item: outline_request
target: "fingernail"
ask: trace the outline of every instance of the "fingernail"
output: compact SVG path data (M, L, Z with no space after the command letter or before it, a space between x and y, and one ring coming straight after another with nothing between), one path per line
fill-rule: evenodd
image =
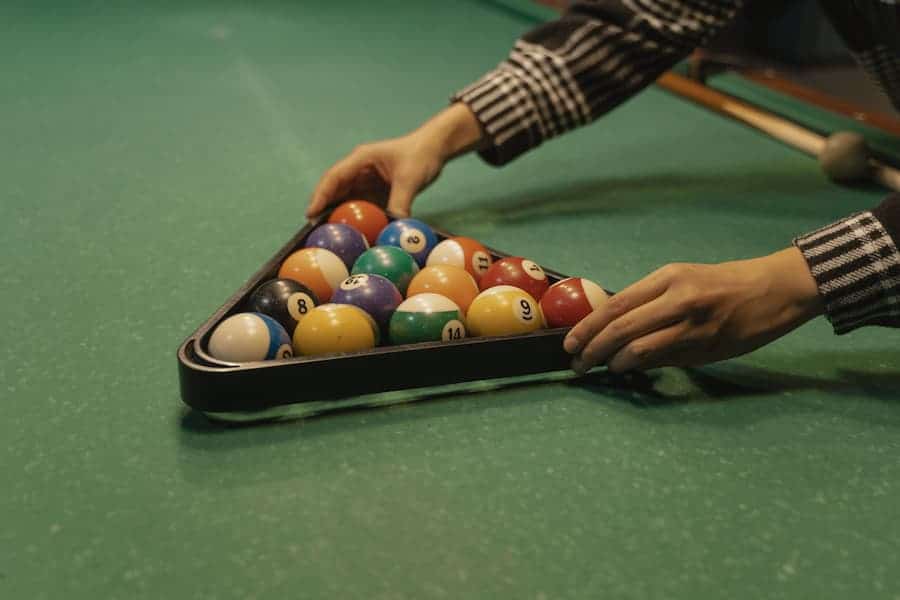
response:
M577 358L572 361L571 366L572 369L576 374L581 375L585 374L586 370L584 367L584 364L581 359Z
M570 335L565 338L563 346L565 351L568 353L573 354L577 352L580 345L580 341L574 335Z

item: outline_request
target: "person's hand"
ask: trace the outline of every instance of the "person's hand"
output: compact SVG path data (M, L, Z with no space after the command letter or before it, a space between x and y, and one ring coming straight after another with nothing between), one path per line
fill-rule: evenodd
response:
M822 312L823 308L816 284L800 251L794 247L765 257L713 265L693 264L675 264L667 265L615 295L571 330L564 341L564 349L575 356L571 368L582 374L594 366L605 364L614 372L641 370L664 366L693 366L725 359L749 352L777 339Z
M436 179L447 161L477 146L483 138L480 126L471 111L464 105L458 103L439 114L410 134L397 138L361 145L326 171L318 183L306 212L307 217L312 218L332 204L351 197L366 198L387 206L388 211L400 216L408 216L415 196Z
M444 165L444 161L434 144L429 144L427 139L420 139L414 133L404 137L360 145L326 172L318 183L307 211L308 218L315 216L332 203L348 197L357 197L369 199L383 205L387 203L388 210L400 216L408 216L414 197L436 179Z

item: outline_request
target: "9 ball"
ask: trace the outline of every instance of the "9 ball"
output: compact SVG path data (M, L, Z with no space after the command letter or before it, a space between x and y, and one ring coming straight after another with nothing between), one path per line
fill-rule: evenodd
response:
M513 286L502 285L491 288L480 293L471 304L467 316L467 322L470 335L478 337L502 336L527 334L541 329L544 325L543 316L538 302L524 290Z
M288 334L292 336L297 324L313 308L319 305L319 301L313 291L298 282L287 279L273 279L262 284L252 293L248 301L248 311L264 314L273 318L284 327Z

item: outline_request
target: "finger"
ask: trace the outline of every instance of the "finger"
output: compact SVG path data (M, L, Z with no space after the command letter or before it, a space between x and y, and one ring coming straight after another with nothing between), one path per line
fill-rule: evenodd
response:
M390 191L390 187L373 166L365 166L359 173L347 193L349 198L359 198L371 201L384 208L387 206Z
M682 320L683 316L680 306L669 295L664 294L611 321L600 331L595 334L583 348L581 353L573 363L573 368L579 372L585 372L596 365L604 363L619 350L641 337L666 328Z
M391 187L387 208L388 212L401 217L407 217L410 213L410 209L416 190L414 186L404 181L394 181Z
M571 354L577 354L581 352L586 344L591 340L611 322L637 307L653 300L663 294L668 286L669 280L662 271L658 270L614 295L602 306L590 314L572 328L564 340L564 350Z
M369 160L367 155L357 151L337 163L326 172L319 182L314 192L309 206L306 212L307 217L316 216L330 204L340 198L349 188L357 175L365 166Z
M684 321L666 328L661 329L634 340L617 351L610 359L607 364L609 371L616 373L639 370L647 370L659 367L679 364L677 357L687 342L685 338L687 331L687 327Z

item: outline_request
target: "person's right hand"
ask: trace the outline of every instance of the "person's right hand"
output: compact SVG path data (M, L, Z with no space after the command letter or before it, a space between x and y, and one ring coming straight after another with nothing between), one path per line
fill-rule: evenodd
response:
M447 161L476 148L485 141L481 127L470 109L464 103L455 103L409 134L402 137L361 145L329 169L321 178L314 192L306 214L308 218L315 217L331 204L353 197L376 201L398 216L408 216L414 197L437 178Z
M402 137L360 145L325 172L317 185L306 213L307 217L312 218L334 203L352 196L372 200L386 206L389 211L399 216L408 216L414 197L437 178L445 163L439 144L429 139L425 132L419 131Z

